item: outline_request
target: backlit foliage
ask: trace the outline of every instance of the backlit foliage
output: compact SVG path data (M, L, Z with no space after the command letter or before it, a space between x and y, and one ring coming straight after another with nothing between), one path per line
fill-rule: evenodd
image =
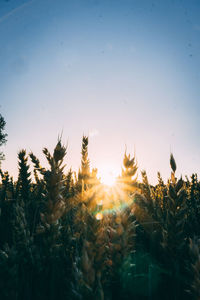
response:
M27 154L26 150L21 150L18 154L19 175L16 183L7 172L0 170L1 181L0 186L0 299L30 300L59 299L107 300L116 299L200 299L200 185L196 173L185 179L176 177L176 163L172 153L170 157L171 175L166 184L158 172L158 183L154 186L150 185L146 172L142 170L142 183L137 179L138 171L136 158L125 152L122 164L122 171L117 180L115 185L111 187L105 186L99 181L97 169L91 170L88 152L88 137L83 136L82 143L80 168L77 175L72 169L66 171L64 161L67 152L66 148L59 139L52 154L44 147L43 153L48 163L48 168L42 167L39 160L33 153Z

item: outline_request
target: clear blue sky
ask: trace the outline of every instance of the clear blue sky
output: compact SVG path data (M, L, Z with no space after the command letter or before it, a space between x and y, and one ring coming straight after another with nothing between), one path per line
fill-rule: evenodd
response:
M80 162L80 152L82 133L90 134L90 157L92 166L100 167L108 163L112 168L120 170L126 144L128 152L134 154L134 147L140 169L146 169L151 182L155 182L156 174L159 170L165 179L170 174L169 155L173 151L178 167L178 174L200 173L200 138L199 134L200 94L200 0L160 0L154 1L136 0L107 1L101 0L35 0L31 1L13 0L0 0L0 110L7 123L8 143L2 150L6 153L6 160L2 166L16 176L17 172L17 153L22 147L32 151L42 159L42 147L47 146L51 151L59 135L63 130L63 141L68 143L67 165L77 169Z

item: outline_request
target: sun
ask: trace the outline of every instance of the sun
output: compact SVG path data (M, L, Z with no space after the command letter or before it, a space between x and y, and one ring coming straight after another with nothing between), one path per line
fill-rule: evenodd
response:
M113 168L106 166L99 168L98 171L98 175L99 173L101 183L105 185L110 187L114 185L115 185L117 176L117 172Z
M103 176L101 176L101 182L105 185L109 186L113 186L114 185L116 181L114 176L112 174L108 173L107 174L103 174Z

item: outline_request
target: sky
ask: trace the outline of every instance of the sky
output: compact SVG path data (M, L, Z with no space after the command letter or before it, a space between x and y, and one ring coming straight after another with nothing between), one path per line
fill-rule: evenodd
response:
M0 111L6 122L6 131L8 135L8 143L2 147L7 159L2 163L3 170L7 170L16 178L18 170L17 161L17 153L23 148L39 157L44 166L46 164L41 150L45 147L52 151L61 132L62 140L67 146L66 169L71 168L77 170L80 164L82 134L89 135L89 154L91 167L111 170L115 173L120 172L125 149L132 155L136 155L139 171L146 169L150 182L155 183L158 170L165 180L170 174L169 155L173 152L177 165L177 175L190 175L194 172L200 173L200 140L199 136L200 90L200 0L159 0L155 1L143 0L26 0L0 0Z

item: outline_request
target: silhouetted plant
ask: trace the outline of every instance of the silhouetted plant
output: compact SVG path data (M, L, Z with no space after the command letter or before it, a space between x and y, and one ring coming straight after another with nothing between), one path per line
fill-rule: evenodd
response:
M49 168L42 167L37 157L31 152L30 156L33 166L32 177L25 149L18 153L19 165L19 174L16 183L8 173L0 170L1 181L0 191L0 298L12 300L77 299L90 300L162 299L199 299L199 248L200 184L196 174L185 180L176 178L176 163L172 153L170 157L171 176L166 185L158 172L158 183L154 186L149 184L146 172L142 171L142 183L137 180L137 166L135 159L125 153L123 163L122 173L117 182L115 187L108 189L99 182L97 169L90 170L88 154L88 138L83 135L81 167L78 174L71 169L64 173L64 161L66 150L59 139L52 155L45 147L43 152L48 162Z
M0 113L0 146L1 146L6 143L7 134L5 133L4 132L6 123L2 115ZM0 152L0 164L2 159L3 160L5 157L3 153L4 152Z

